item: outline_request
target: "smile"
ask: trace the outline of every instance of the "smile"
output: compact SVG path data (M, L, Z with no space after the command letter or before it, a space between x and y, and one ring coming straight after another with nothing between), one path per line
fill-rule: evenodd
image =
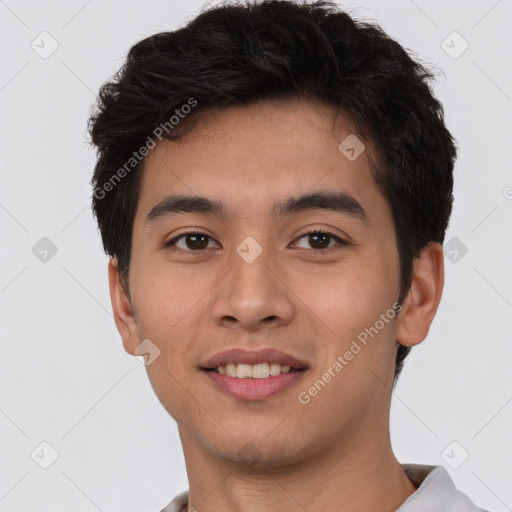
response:
M236 363L232 362L225 365L219 366L210 370L229 377L243 379L249 378L256 379L262 379L287 373L299 371L300 369L285 365L275 362L271 363L265 362L252 365L248 364Z

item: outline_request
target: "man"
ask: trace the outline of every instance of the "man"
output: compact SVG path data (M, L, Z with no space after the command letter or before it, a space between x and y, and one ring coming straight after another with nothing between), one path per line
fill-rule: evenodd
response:
M99 155L93 178L93 206L109 262L110 292L116 324L128 353L144 357L150 382L162 405L177 422L185 458L190 489L173 500L163 511L321 511L480 511L464 494L456 490L444 468L399 463L392 452L389 433L390 395L409 349L425 339L441 298L444 274L442 245L452 206L454 142L444 123L442 107L427 85L432 76L377 26L355 21L330 2L298 4L284 0L227 5L206 10L181 30L154 35L134 45L117 77L103 86L90 128Z

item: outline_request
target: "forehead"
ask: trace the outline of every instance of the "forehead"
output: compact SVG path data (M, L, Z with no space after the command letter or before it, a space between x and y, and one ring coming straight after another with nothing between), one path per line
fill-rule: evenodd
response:
M227 216L238 217L248 214L275 215L275 204L286 198L319 190L346 193L362 204L370 217L378 217L387 207L377 188L371 173L369 159L371 148L367 143L363 144L350 120L337 112L333 107L301 100L267 100L247 106L227 108L204 116L194 125L193 129L178 141L161 141L148 155L144 163L136 220L148 215L152 208L168 196L175 193L220 199ZM346 153L346 145L354 147L354 151ZM356 159L352 158L355 151L362 151Z

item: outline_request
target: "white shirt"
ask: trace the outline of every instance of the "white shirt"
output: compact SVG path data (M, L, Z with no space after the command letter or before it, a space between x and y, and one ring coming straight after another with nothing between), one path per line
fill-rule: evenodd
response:
M402 468L409 478L418 488L400 507L396 512L489 512L478 507L463 493L457 490L447 471L441 466L435 466L415 464L402 464ZM185 491L174 498L170 504L160 512L187 512L188 502L188 491Z

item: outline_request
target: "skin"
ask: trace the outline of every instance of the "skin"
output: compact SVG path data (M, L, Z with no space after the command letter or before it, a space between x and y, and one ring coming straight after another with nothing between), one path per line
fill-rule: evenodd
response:
M298 401L297 394L308 389L347 350L359 333L372 326L398 299L400 281L398 251L390 207L375 185L368 161L373 146L365 140L366 150L352 162L337 149L340 142L355 131L349 119L325 105L291 98L226 109L203 117L193 130L178 142L163 141L146 157L133 234L128 296L120 281L115 258L109 264L110 292L116 324L127 352L135 355L142 339L151 339L161 353L147 368L149 380L162 405L176 421L183 446L190 488L190 506L201 512L274 510L311 512L343 507L344 512L367 510L394 511L416 490L393 454L389 434L389 413L397 342L410 347L424 341L439 304L445 277L441 244L430 243L415 261L413 283L400 311L306 406ZM226 348L276 347L308 363L309 369L298 384L262 401L240 401L217 390L199 368L200 362ZM349 192L367 211L368 223L334 211L312 209L275 220L269 215L274 202L296 195L320 190ZM173 192L221 198L227 216L184 212L149 224L144 221L151 208ZM188 229L210 236L200 253L185 236L174 249L162 245ZM235 250L247 236L253 236L264 252L249 265ZM347 245L330 238L328 253L306 235L309 228L339 236ZM255 456L247 462L238 454L241 448Z

